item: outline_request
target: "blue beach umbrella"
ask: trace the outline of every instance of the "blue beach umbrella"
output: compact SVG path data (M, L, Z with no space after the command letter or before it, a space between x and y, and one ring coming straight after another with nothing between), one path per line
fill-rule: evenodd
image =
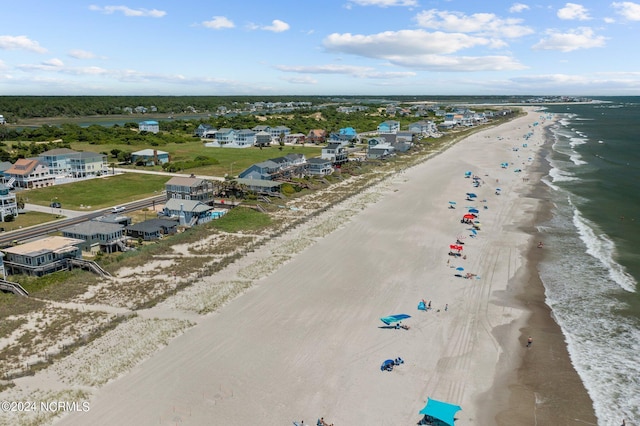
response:
M456 270L459 271L464 271L464 268L462 267L457 267Z
M474 208L471 208L467 211L470 213L479 213L479 210L478 210Z
M478 196L474 193L466 193L466 195L470 198L474 198Z
M450 426L454 426L455 418L456 413L461 410L461 407L457 405L435 400L429 397L426 406L418 413L420 414L434 418L439 420L445 424Z
M381 321L388 325L390 325L393 323L398 322L404 319L410 318L412 316L405 314L399 314L397 315L393 315L385 317L380 318Z
M449 201L449 204L453 205L458 204L454 201Z

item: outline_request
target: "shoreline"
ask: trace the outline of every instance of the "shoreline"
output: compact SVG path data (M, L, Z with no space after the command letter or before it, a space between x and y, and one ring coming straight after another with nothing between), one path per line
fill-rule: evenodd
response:
M522 230L530 235L529 247L523 250L525 262L509 285L514 293L505 299L506 303L518 303L529 311L526 318L517 326L518 342L517 347L525 349L517 362L511 364L511 369L497 376L491 391L485 396L489 401L494 400L494 413L487 413L486 424L494 423L498 425L527 425L532 424L527 418L533 417L535 424L574 425L598 425L592 400L571 361L563 331L553 317L553 312L546 303L545 288L538 271L538 265L544 261L545 251L537 247L536 241L540 240L536 227L550 218L552 206L548 200L548 187L540 179L548 173L550 166L542 154L550 142L550 130L545 128L546 140L536 164L536 170L531 173L537 182L526 196L541 201L531 224L521 224ZM505 345L510 345L505 339L513 339L514 330L509 331L507 325L507 330L495 330L496 335L500 336ZM533 336L532 348L526 348L527 336Z
M404 357L408 360L415 359L419 366L447 362L452 365L445 367L438 367L431 373L426 385L420 381L411 380L409 388L415 391L407 394L413 401L412 407L423 404L427 395L457 397L466 401L459 423L492 424L492 421L479 423L477 419L482 419L490 412L499 411L498 420L502 421L502 416L510 417L509 423L534 424L530 421L532 412L524 404L530 399L531 391L538 385L525 375L531 368L525 369L528 356L522 356L523 338L525 341L528 330L520 327L537 327L543 331L555 324L556 330L551 334L557 338L559 333L560 339L553 344L563 346L565 354L563 359L569 360L562 334L550 316L547 308L546 315L552 323L534 323L536 312L544 317L545 313L544 295L542 285L538 280L538 285L525 286L524 282L534 281L533 278L537 277L531 257L537 253L530 248L513 276L506 271L499 274L509 277L509 285L502 292L507 296L498 301L486 299L487 309L495 310L491 305L502 303L514 305L507 310L507 315L517 315L517 320L506 322L492 311L485 325L493 326L490 331L502 347L499 360L494 358L495 349L484 344L477 348L481 354L472 356L468 352L477 344L464 335L470 331L464 323L474 320L470 313L463 312L467 306L456 299L472 301L479 295L478 291L490 291L492 287L473 289L467 283L451 277L449 271L432 277L433 281L441 280L449 284L447 289L429 288L427 292L441 305L444 301L448 301L455 312L450 312L449 320L435 312L426 313L419 321L424 322L412 325L413 333L428 334L428 345L433 345L431 354L424 354L405 340L398 340L398 336L381 336L378 330L369 331L369 318L389 309L389 304L401 309L408 304L413 306L415 294L424 294L425 290L420 284L423 279L424 271L418 270L413 273L409 271L402 273L403 292L411 293L408 299L393 289L398 285L397 278L391 277L388 282L383 276L379 276L380 283L375 283L375 291L384 294L384 298L371 294L367 294L367 285L351 288L344 288L341 283L323 282L313 283L314 279L310 277L309 287L303 290L299 288L299 283L289 278L293 271L300 276L308 273L310 267L317 274L326 274L327 271L317 269L317 261L309 260L309 253L299 253L270 276L258 279L256 283L247 290L241 298L236 298L220 311L197 322L196 326L183 332L166 347L157 352L119 379L113 380L103 387L97 387L95 397L97 415L89 417L95 419L117 400L120 413L114 413L107 409L110 415L128 419L133 414L131 406L122 408L119 401L122 395L126 396L129 392L125 382L140 383L140 379L147 383L171 383L174 379L171 372L165 372L168 360L193 361L202 364L202 359L195 360L194 355L199 352L182 351L179 345L194 345L197 341L196 337L221 340L214 345L216 353L220 351L221 362L226 361L229 369L234 370L240 381L230 372L211 371L204 364L198 372L186 371L178 377L199 377L186 390L204 399L213 401L213 406L195 402L178 401L178 405L182 407L178 416L192 424L197 424L185 414L186 407L204 411L213 410L230 424L237 424L249 421L255 421L255 417L237 414L239 409L233 395L252 402L251 392L244 388L241 383L252 383L260 389L271 389L275 383L283 399L288 395L292 400L299 399L294 405L309 411L329 414L325 417L336 420L336 424L354 424L341 406L350 402L356 407L359 403L348 390L358 393L384 383L386 387L396 388L398 383L386 381L395 379L391 376L380 378L374 373L374 377L369 377L369 366L362 370L360 365L354 365L350 357L364 357L361 362L379 364L379 354L372 348L373 353L362 354L360 347L378 346L381 340L391 339L393 347L408 354ZM371 191L369 195L377 199L362 207L354 201L359 195L352 196L349 202L344 202L332 209L344 212L352 211L353 217L347 220L344 232L363 237L359 245L362 250L369 244L372 248L390 244L397 236L381 228L377 230L387 236L380 241L373 221L379 225L380 221L377 216L386 214L382 204L397 203L399 207L405 202L402 198L404 192L415 191L415 182L402 176L409 174L417 178L425 173L425 163L429 163L435 158L433 157L405 171L391 176L384 182L375 184L379 187ZM236 344L235 336L228 336L230 329L237 330L237 335L247 341L245 349L265 348L265 368L278 371L282 377L288 377L289 381L266 372L263 368L255 370L247 364L242 365L242 359L251 362L256 362L244 352L233 352ZM527 252L524 240L530 241L533 237L531 229L524 229L515 221L506 223L508 233L513 231L509 228L515 226L519 234L518 243L508 240L497 240L498 245L502 244L515 245L520 258ZM322 249L344 251L346 248L335 245L339 232L334 231L326 236L320 236L312 246L305 250L314 252L316 256L324 256ZM322 401L317 401L313 391L297 382L303 376L305 384L310 380L324 380L330 383L322 383ZM415 414L410 415L400 409L408 404L404 402L394 408L388 407L390 417L397 423L402 419L407 421L416 418ZM485 388L488 381L492 381L489 399L493 408L488 411L487 406L477 405L469 400L472 395L480 396L480 400L487 394L479 391ZM280 358L275 360L269 357L270 347L273 342L273 333L277 333L278 338L292 343L291 347L285 344L277 353ZM485 365L489 373L494 372L493 378L484 372L478 377L454 378L461 373L469 374L469 368L474 365ZM342 269L341 273L329 274L335 280L354 273L351 269L357 265L370 265L369 256L364 256L350 268ZM152 400L143 399L150 404L158 402L153 399L166 400L172 392L156 390L157 384L150 391ZM215 383L220 383L220 389L214 391L203 387L200 394L192 388L200 389L202 384L198 381L207 376ZM422 259L426 258L440 265L439 259L430 259L430 252L423 242L416 242ZM447 193L442 194L443 189L426 195L431 200L437 199L439 203L446 205ZM584 387L572 366L563 362L560 368ZM61 420L66 424L82 424L86 419L81 415L75 414ZM336 336L346 336L345 349L346 354L337 353ZM440 218L448 214L425 203L424 208L426 217L430 217L430 209ZM364 299L346 311L339 309L343 299L353 300ZM266 418L280 421L286 419L281 412L283 407L278 407ZM329 354L316 354L317 341L334 349ZM507 381L503 374L499 371L505 358L512 369ZM447 333L464 343L458 348L447 344L448 338L443 338ZM416 234L435 231L419 223L414 223ZM257 401L257 408L282 399L272 400L273 396L269 396L263 401ZM535 336L534 349L545 345L545 338ZM283 291L295 300L283 300L273 293ZM311 372L303 367L311 363L317 366L321 374ZM334 323L332 313L338 318L349 323L349 327ZM519 289L527 290L529 286L539 292L527 292L520 298ZM514 323L519 337L518 341L506 337L514 334ZM336 387L335 379L340 377L347 382L341 386ZM350 366L348 370L335 367L334 362ZM520 197L529 197L528 191L518 189ZM287 330L287 335L273 330L273 326ZM291 369L282 370L281 362L287 362ZM372 418L383 419L387 413L378 413ZM429 331L435 328L443 328L435 336ZM304 224L305 230L296 230L295 234L302 234L310 228ZM468 266L483 267L479 260ZM167 305L151 310L156 313L165 309ZM507 401L508 407L506 411L499 401ZM350 327L361 330L361 334L354 334ZM468 245L471 260L474 247ZM258 376L246 375L246 368ZM498 386L500 380L505 380L505 387ZM407 263L400 256L395 262ZM226 279L233 279L233 273L228 276L221 274ZM506 197L519 196L516 194L501 196L507 201ZM436 155L444 155L452 146ZM361 343L352 347L350 340ZM465 140L469 138L480 139L479 136L470 135ZM528 318L518 313L528 311ZM264 326L255 322L256 319L265 322ZM346 402L338 397L345 393ZM277 316L276 322L270 322L272 316ZM536 172L527 171L528 175L533 176ZM318 337L308 335L312 330ZM501 134L499 127L493 133ZM448 162L453 154L447 153ZM410 311L416 318L421 315ZM414 204L422 200L409 200ZM403 371L397 372L405 379ZM366 274L367 270L362 270L359 274ZM231 413L236 413L236 417L229 417ZM352 233L354 226L359 232ZM404 395L398 387L399 396ZM230 347L225 350L225 341ZM403 237L412 240L411 235ZM534 364L539 359L531 359ZM502 392L502 397L494 397ZM443 180L442 185L450 184ZM414 256L408 251L405 255ZM297 376L289 370L295 370ZM464 141L457 141L454 146ZM556 356L562 352L558 349ZM355 211L363 210L362 214ZM474 332L482 333L481 329ZM203 350L210 351L213 347ZM488 164L494 164L492 159ZM439 201L443 196L445 201ZM273 251L277 253L277 246ZM224 355L231 350L231 354ZM253 312L254 308L259 314Z

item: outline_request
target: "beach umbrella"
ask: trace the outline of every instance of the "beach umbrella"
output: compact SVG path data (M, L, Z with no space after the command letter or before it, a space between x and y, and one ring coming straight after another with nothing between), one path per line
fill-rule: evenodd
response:
M386 370L390 371L392 370L394 365L395 365L395 361L391 359L387 359L382 363L381 368L382 371Z
M418 413L420 414L434 418L450 426L454 426L455 416L456 413L461 410L460 406L428 398L427 405Z
M470 198L474 198L478 196L474 193L466 193L466 195Z
M477 235L477 231L475 229L471 229L471 231L473 235Z
M464 268L462 267L457 267L456 270L459 271L464 271Z
M385 317L380 318L381 321L388 325L390 325L396 322L398 322L404 319L410 318L412 316L405 314L396 314L398 315L393 315Z
M471 208L467 211L470 213L479 213L479 210L478 210L474 208Z
M456 202L454 201L449 201L449 204L454 205L456 205Z
M468 213L463 216L464 219L475 219L477 216L471 213Z

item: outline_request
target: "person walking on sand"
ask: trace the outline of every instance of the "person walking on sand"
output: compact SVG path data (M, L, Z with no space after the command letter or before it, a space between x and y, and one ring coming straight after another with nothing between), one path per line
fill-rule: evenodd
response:
M445 310L445 312L448 311L448 304L445 304L444 312Z
M527 342L527 347L531 347L532 343L532 338L533 337L529 336Z

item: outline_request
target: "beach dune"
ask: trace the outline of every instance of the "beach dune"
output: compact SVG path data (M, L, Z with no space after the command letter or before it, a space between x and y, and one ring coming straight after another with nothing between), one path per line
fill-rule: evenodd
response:
M525 255L536 242L523 228L533 226L540 200L527 197L536 175L533 171L544 141L543 126L532 127L542 114L530 110L528 115L474 134L426 162L406 170L359 196L376 198L352 214L351 219L329 235L323 237L214 314L210 315L125 375L96 390L89 412L71 413L59 421L60 425L113 424L166 425L181 424L198 425L291 424L293 420L313 424L321 417L336 425L387 425L416 424L428 397L460 405L456 425L491 424L507 399L491 401L492 388L502 371L517 371L529 349L522 331L530 312L516 297L526 283L517 282L517 272L524 266ZM408 330L387 327L379 318L395 314L408 314ZM475 236L469 225L460 222L469 207L477 208L480 225ZM520 410L533 416L535 400L529 392L519 399ZM382 361L399 357L406 361L389 372L381 370ZM464 244L460 256L449 256L449 247L459 237ZM357 204L344 203L324 214L330 217L345 209L357 210ZM422 298L433 307L427 311L416 309ZM480 187L474 187L466 171L478 177ZM230 277L205 277L204 285ZM304 237L306 230L303 226L292 232ZM534 132L523 148L523 134ZM268 259L271 250L268 245L261 255ZM468 202L466 192L478 195Z

